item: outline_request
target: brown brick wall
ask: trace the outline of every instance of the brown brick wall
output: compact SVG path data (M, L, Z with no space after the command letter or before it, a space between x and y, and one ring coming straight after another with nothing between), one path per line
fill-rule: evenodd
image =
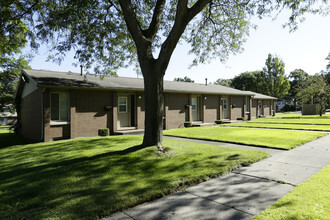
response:
M71 90L70 103L71 101L71 108L73 108L75 113L71 115L71 126L76 128L71 130L71 137L87 137L98 136L98 129L103 128L109 127L108 122L109 117L111 117L111 110L109 111L105 110L105 106L113 106L112 97L112 92L106 91L80 90Z
M253 99L252 101L251 110L251 118L257 118L258 116L257 112L258 100Z
M37 90L33 92L27 96L22 99L20 105L20 118L21 134L25 137L30 138L36 140L42 140L42 89L37 89Z
M238 118L243 117L243 113L244 103L244 97L242 96L231 96L231 101L230 105L231 113L230 119L232 120L236 120ZM235 105L234 109L233 107L232 109L232 105Z
M271 101L269 100L264 100L263 102L264 112L264 116L270 116L271 115L270 110L271 112Z
M165 114L166 116L166 129L170 129L175 128L184 127L184 122L187 120L188 116L189 109L185 109L185 105L189 104L189 95L187 94L171 94L167 93L166 95L165 93L165 106L167 106L167 110Z
M51 136L51 140L55 140L68 139L70 138L70 124L66 124L68 125L51 125L50 128Z
M204 121L202 122L207 123L214 123L220 116L219 117L220 112L219 107L220 109L220 100L219 96L213 95L205 95L206 99L204 97L204 117L203 115Z

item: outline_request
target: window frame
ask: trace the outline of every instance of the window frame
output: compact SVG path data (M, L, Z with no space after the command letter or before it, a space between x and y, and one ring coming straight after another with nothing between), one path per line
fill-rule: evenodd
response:
M57 125L66 124L70 123L70 97L68 92L57 92L53 91L55 92L50 92L50 119L51 125ZM54 94L58 94L58 120L56 120L52 119L52 95ZM60 101L60 96L62 96L65 95L67 99L66 108L67 108L66 112L67 116L67 120L61 120L61 106L63 106Z
M128 97L126 96L119 96L118 99L118 113L127 113L128 111ZM125 99L125 104L120 104L120 99L123 98ZM125 106L125 111L121 111L120 108L120 106Z

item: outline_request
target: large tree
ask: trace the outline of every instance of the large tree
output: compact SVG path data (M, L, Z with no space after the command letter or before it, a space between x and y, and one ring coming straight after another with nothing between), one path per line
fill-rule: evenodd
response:
M288 77L290 84L290 88L288 92L288 97L294 101L294 107L296 110L297 96L297 91L298 85L307 80L309 76L304 70L300 69L296 69L290 73Z
M284 70L285 65L283 61L276 56L269 54L267 59L266 60L265 65L266 65L263 69L265 80L266 91L265 94L268 95L279 98L281 98L287 94L290 88L290 84L288 79L285 75L285 68Z
M231 85L232 79L222 79L220 78L216 80L213 84L218 85L226 86L227 87L231 87Z
M27 2L23 2L12 0L2 0L0 3L0 111L6 106L13 103L16 87L18 76L22 68L28 68L28 63L24 56L21 55L21 51L27 43L27 37L29 33L28 26L24 23L23 18L26 14L32 14L31 7L36 6L37 3L31 4ZM32 43L34 38L31 37Z
M269 14L274 9L288 8L291 12L288 24L295 29L297 18L307 12L318 12L310 7L316 2L312 0L293 0L289 1L283 0L274 1L262 0L225 0L221 1L213 0L140 0L59 0L55 1L43 0L35 1L21 1L32 5L36 1L39 5L32 7L35 13L28 17L30 24L36 31L38 38L52 44L54 51L53 55L55 59L61 60L67 51L76 50L75 57L88 68L94 65L94 73L113 74L117 68L138 62L144 79L145 91L145 133L143 142L144 146L157 145L161 147L162 140L163 114L164 109L163 98L163 78L174 50L181 39L191 45L191 53L197 55L193 64L201 63L212 58L223 60L231 53L239 52L250 27L249 19L253 16L262 17Z
M251 72L244 72L236 76L232 79L231 86L232 87L236 89L252 91L254 92L261 93L265 94L265 88L264 83L265 85L264 75L263 71L255 71Z
M330 98L330 86L327 82L324 76L316 74L317 75L309 76L305 81L301 81L298 85L296 89L297 91L297 98L299 102L304 103L319 104L321 108L319 114L321 117L324 113L329 102Z
M13 104L18 80L20 74L22 69L25 68L29 68L28 63L24 57L19 57L21 58L15 59L16 58L7 59L7 62L0 64L0 112L4 107L8 108L6 107L10 104ZM10 105L10 109L11 111L15 111L14 109L14 105Z

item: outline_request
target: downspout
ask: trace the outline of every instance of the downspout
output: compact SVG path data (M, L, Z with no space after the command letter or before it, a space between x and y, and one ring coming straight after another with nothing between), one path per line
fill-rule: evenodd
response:
M45 128L44 123L44 96L45 88L42 89L41 104L41 139L44 143L44 126Z

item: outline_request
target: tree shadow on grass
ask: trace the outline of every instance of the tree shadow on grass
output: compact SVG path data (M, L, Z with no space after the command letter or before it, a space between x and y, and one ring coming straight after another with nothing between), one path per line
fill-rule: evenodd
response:
M13 132L9 133L0 133L0 149L4 149L5 148L17 145L22 145L26 144L35 143L35 141L28 139L25 138L19 135L17 135Z
M155 154L156 147L146 148L135 143L142 141L140 137L131 138L121 137L105 138L85 139L70 141L54 142L43 144L37 144L12 150L0 164L1 170L0 177L0 215L5 218L20 219L24 218L31 219L57 218L62 219L94 219L114 213L173 192L183 185L190 185L206 179L193 177L191 175L192 170L199 167L202 172L204 167L215 167L219 170L227 166L226 162L206 161L196 159L198 153L187 151L190 156L176 154L173 158ZM225 160L233 162L230 156ZM212 155L210 159L217 159ZM9 158L13 162L6 162Z
M167 180L159 179L152 179L157 167L158 160L144 161L143 157L129 155L145 148L139 144L125 149L99 154L89 157L84 157L65 160L38 166L28 166L24 164L13 167L10 171L0 173L1 178L0 183L6 187L0 189L3 193L0 199L0 206L5 203L6 207L0 207L0 216L4 216L10 218L26 218L37 219L48 218L50 213L59 211L60 209L64 218L83 219L92 219L96 218L103 213L108 215L111 211L123 209L122 204L117 202L123 198L128 199L128 206L133 204L154 185L162 186L168 184ZM145 178L150 180L149 183L144 183L142 187L137 187L134 179L121 180L121 183L116 183L121 175L132 176L137 175L132 170L143 171ZM128 195L122 192L128 191L132 199L126 198ZM145 155L150 156L151 151ZM132 191L126 190L131 188Z

